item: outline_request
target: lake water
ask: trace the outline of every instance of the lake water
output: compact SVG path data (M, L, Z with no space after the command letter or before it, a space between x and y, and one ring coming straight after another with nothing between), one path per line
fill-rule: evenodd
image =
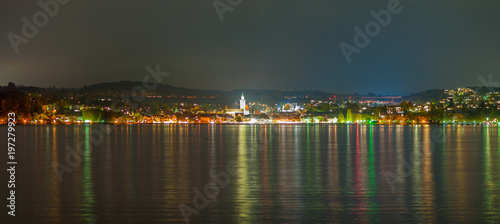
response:
M311 125L216 125L98 125L16 126L17 169L16 174L16 218L7 217L6 199L1 223L71 223L112 222L117 223L184 222L188 219L193 223L387 223L399 222L420 223L500 223L500 136L498 127L472 126L375 126ZM3 183L0 188L2 196L7 197L7 173L4 169L0 176ZM1 126L2 145L6 145L7 126ZM7 147L2 146L2 162L6 164Z

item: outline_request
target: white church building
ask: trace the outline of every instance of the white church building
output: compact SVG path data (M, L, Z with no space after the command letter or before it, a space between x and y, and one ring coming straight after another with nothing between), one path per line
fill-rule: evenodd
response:
M242 109L244 114L244 115L248 115L249 113L249 111L246 105L246 103L243 93L243 91L241 96L240 103L240 109Z
M250 113L248 106L246 105L246 101L244 97L243 93L242 93L240 101L240 104L239 109L228 109L226 110L226 114L230 114L234 116L237 114L239 114L243 113L245 115L249 115Z

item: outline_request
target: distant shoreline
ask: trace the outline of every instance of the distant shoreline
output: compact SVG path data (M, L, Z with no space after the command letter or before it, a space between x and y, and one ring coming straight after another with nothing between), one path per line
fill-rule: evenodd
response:
M500 127L500 124L496 123L485 124L483 123L468 124L440 123L417 123L413 124L403 123L397 123L385 124L375 123L371 124L367 123L353 123L349 124L345 123L87 123L55 124L24 124L16 124L16 126L53 126L88 125L113 125L117 126L128 125L285 125L289 126L302 125L320 125L343 126L496 126ZM0 124L0 126L9 126L6 124Z

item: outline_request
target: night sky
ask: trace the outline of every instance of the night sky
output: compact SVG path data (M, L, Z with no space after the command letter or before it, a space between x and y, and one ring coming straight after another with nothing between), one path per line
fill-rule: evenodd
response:
M293 90L316 89L339 93L390 93L413 92L436 88L448 88L479 85L478 77L493 74L494 79L500 81L500 0L439 0L401 0L401 13L392 16L391 22L358 54L353 54L351 63L347 62L339 46L343 42L354 45L355 26L364 30L366 22L375 21L369 11L387 9L389 0L303 0L245 0L232 11L224 13L224 22L220 20L211 0L158 0L154 1L108 0L73 0L65 5L59 5L59 11L25 44L20 44L17 55L8 38L9 32L22 36L23 16L33 21L33 15L42 9L36 1L20 0L0 1L0 86L12 81L17 84L64 87L78 87L102 82L126 80L141 80L146 75L145 66L160 64L161 70L170 73L164 84L195 88L228 90L244 88Z

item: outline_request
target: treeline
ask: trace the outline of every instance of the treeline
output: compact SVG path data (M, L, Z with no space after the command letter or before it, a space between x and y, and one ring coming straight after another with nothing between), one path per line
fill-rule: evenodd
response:
M25 92L13 91L0 91L0 118L6 118L9 113L15 113L18 119L27 119L31 120L33 113L41 110L39 104L30 101L30 99Z

